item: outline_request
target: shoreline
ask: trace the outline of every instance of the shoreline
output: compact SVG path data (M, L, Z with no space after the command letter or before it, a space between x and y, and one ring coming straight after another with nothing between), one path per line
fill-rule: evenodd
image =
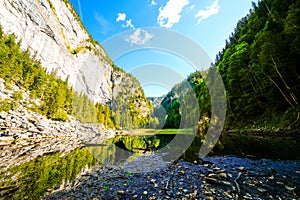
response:
M151 172L131 173L127 169L114 166L96 166L87 173L77 178L73 183L69 183L56 190L49 191L42 199L72 199L76 198L81 199L180 199L272 199L296 199L300 196L299 181L299 171L298 167L300 160L296 161L275 161L263 159L260 162L245 158L225 157L209 157L203 159L202 163L197 164L181 161L167 166Z

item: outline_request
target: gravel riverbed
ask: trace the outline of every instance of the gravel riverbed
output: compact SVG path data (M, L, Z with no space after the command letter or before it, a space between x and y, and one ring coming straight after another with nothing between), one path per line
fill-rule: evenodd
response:
M246 158L226 157L209 157L204 159L199 163L193 163L182 161L172 164L167 164L166 166L151 172L139 173L131 173L123 167L115 166L95 166L87 173L77 178L73 184L69 183L60 188L45 195L42 199L148 199L300 199L300 193L299 187L300 183L300 160L286 161L261 159L255 160Z

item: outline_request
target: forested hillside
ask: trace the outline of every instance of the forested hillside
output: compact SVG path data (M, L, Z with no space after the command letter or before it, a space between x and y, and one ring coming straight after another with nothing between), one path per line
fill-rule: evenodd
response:
M122 104L124 107L114 107L112 111L110 106L99 103L95 103L89 99L87 95L76 92L68 85L68 78L65 82L56 77L55 72L48 74L38 61L33 61L28 52L21 52L19 43L16 43L14 35L5 35L0 27L0 78L5 79L6 88L10 88L11 85L16 85L22 88L23 92L18 91L14 93L10 98L0 99L0 111L7 111L17 108L23 97L23 93L29 91L32 99L36 99L35 104L29 105L22 105L29 109L37 112L51 119L55 120L66 121L72 116L83 122L104 124L107 127L122 127L127 128L143 126L150 122L151 117L150 115L151 105L142 92L137 81L128 74L130 80L124 82L128 84L135 84L135 89L130 87L125 88L125 85L117 84L118 91L114 92L121 97L114 99L114 103ZM130 92L134 92L136 95L124 100L121 95L130 95ZM126 114L128 123L120 123L123 118L123 114ZM122 72L121 74L126 74Z
M283 126L288 126L299 125L299 115L300 79L299 57L300 55L300 1L288 0L284 1L272 0L265 0L259 2L258 6L254 5L250 15L240 20L232 36L230 37L224 50L217 56L216 65L222 76L226 89L228 108L228 125L243 124L248 125L266 121L275 125L281 122Z
M37 61L32 61L28 52L21 52L19 45L15 41L15 37L12 35L4 35L0 28L0 78L4 79L7 86L15 84L23 88L25 91L30 91L31 98L39 100L37 104L31 105L30 109L38 112L52 119L64 121L68 119L68 115L72 115L84 122L96 122L93 103L86 95L82 95L75 92L68 86L67 81L63 81L60 79L56 78L54 72L48 75L46 72ZM23 93L14 94L11 99L1 99L0 102L1 105L0 110L8 111L18 106L18 102L22 97Z
M299 104L300 90L300 68L299 64L300 50L300 0L287 0L283 1L275 0L263 0L258 2L258 6L254 3L249 15L243 18L237 23L237 27L227 41L224 49L217 55L215 63L212 67L217 69L220 73L223 79L226 91L227 105L227 114L225 127L228 129L245 128L251 129L260 128L270 129L279 128L299 128L300 120L300 108ZM208 91L201 77L199 78L199 71L194 74L191 74L187 80L192 86L197 96L200 110L200 129L203 129L209 120L210 99ZM175 105L176 100L170 101L170 103L164 105L169 115L168 118L174 118L171 124L178 124L178 117L184 108L178 109ZM165 99L170 99L170 98L179 86L175 86ZM178 93L177 96L182 96L187 95ZM211 69L206 73L212 73Z
M90 36L69 0L51 0L39 1L23 0L21 1L0 1L1 44L0 49L0 78L4 79L9 91L9 85L16 85L26 93L30 91L31 98L37 102L36 106L30 108L52 119L66 121L70 114L83 122L98 122L109 127L122 127L127 128L143 126L151 120L151 106L145 96L137 80L115 65L103 47ZM17 93L13 97L8 95L2 95L1 105L0 109L6 111L16 108L22 95ZM124 114L128 123L120 123L120 117L124 119ZM124 107L112 107L116 103L124 104ZM128 96L125 101L117 96ZM117 102L116 98L123 101Z

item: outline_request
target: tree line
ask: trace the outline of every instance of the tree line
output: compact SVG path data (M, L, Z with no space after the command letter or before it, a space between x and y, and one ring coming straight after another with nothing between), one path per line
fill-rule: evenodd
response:
M68 85L68 78L64 81L56 77L55 70L48 74L38 61L31 57L28 51L22 52L20 49L20 44L16 42L15 35L5 35L0 26L0 78L4 79L7 86L14 84L26 91L29 91L32 99L39 99L39 105L27 106L27 108L37 112L45 116L50 119L64 121L68 120L70 115L85 123L99 123L111 128L116 127L132 128L146 125L150 120L150 116L142 117L137 109L136 103L146 101L146 107L152 107L145 97L143 93L135 96L129 97L124 102L123 95L129 95L125 89L125 94L121 93L113 100L120 106L112 108L108 105L99 103L95 103L89 99L87 95L76 92ZM1 110L7 111L14 108L22 98L21 92L15 92L11 99L0 99ZM133 80L135 85L138 84L137 80ZM114 66L114 70L118 70L117 66ZM121 91L123 86L120 85Z
M257 4L253 3L253 7L248 15L239 21L234 31L226 42L226 44L222 51L217 54L215 62L210 69L203 73L197 72L192 74L182 83L174 87L163 102L162 106L166 109L168 116L165 126L177 128L180 121L180 116L187 108L184 104L184 98L189 99L189 94L187 91L183 92L177 89L189 83L197 97L200 116L198 124L200 130L206 127L209 122L210 114L210 96L206 85L214 82L209 74L213 73L214 69L218 70L222 77L226 92L227 112L225 128L229 129L242 128L267 128L271 129L280 127L289 128L299 128L300 108L299 104L300 90L300 70L299 66L300 48L300 0L287 0L283 1L275 0L261 0ZM193 115L191 111L187 116ZM206 77L205 82L202 77ZM180 106L178 102L183 102Z

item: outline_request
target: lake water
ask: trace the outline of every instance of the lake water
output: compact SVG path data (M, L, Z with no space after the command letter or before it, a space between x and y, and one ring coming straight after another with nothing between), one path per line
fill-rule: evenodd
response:
M32 160L18 165L14 165L0 172L0 198L31 199L38 199L42 196L50 189L57 188L64 183L73 181L78 175L83 174L96 164L105 165L112 165L122 167L130 172L138 172L155 170L156 168L165 167L167 164L181 160L197 163L201 161L198 155L202 142L200 138L184 133L186 134L165 134L130 136L117 137L106 141L104 144L92 144L67 152L47 153ZM259 137L235 135L237 136L222 137L208 156L220 155L225 156L249 157L255 159L267 158L274 159L299 159L299 141L294 139ZM19 156L30 155L30 151L34 151L34 148L39 145L34 146L23 155L21 150ZM43 151L43 147L38 150ZM1 150L5 149L2 145ZM16 151L14 148L10 151Z

